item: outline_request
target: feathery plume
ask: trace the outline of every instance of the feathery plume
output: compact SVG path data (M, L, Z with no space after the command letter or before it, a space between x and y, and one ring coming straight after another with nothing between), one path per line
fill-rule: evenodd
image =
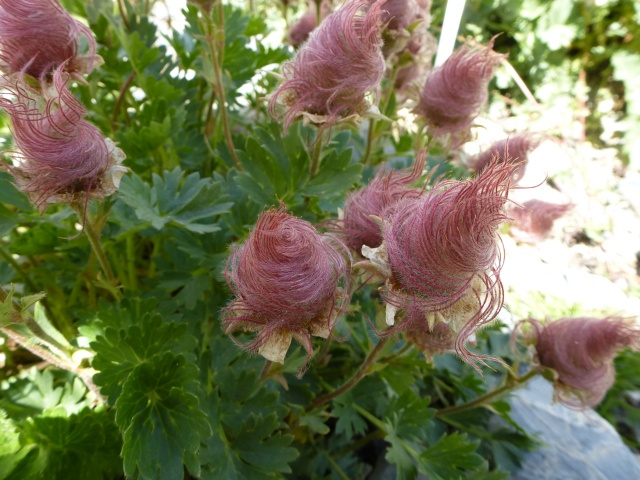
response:
M317 15L315 9L310 9L295 23L290 28L287 35L287 40L289 44L296 48L303 44L308 38L311 33L317 26Z
M381 50L380 0L372 5L365 14L359 12L367 6L367 0L352 0L326 18L312 33L308 40L300 49L295 59L283 65L281 71L285 81L269 98L269 112L273 118L279 119L278 104L285 106L284 125L287 129L299 116L316 125L330 127L341 121L355 121L370 111L371 106L365 97L368 92L376 90L384 72L385 65Z
M68 75L61 72L62 66L53 72L51 88L47 85L41 85L41 90L36 90L21 80L12 81L2 76L0 87L8 91L9 95L0 98L0 107L8 113L12 121L11 130L18 151L9 152L14 164L8 167L20 189L29 196L32 202L43 212L48 204L85 202L91 197L102 198L115 192L121 177L127 169L119 164L125 159L124 153L109 139L105 139L98 129L84 119L87 112L67 88Z
M613 385L615 374L613 359L620 350L629 347L637 349L640 345L640 329L621 317L607 317L602 319L596 318L566 318L543 324L535 320L525 320L533 326L533 338L527 339L534 344L538 363L543 366L553 369L557 374L555 395L557 400L570 407L577 408L594 407L603 399L608 389Z
M517 183L524 175L528 158L528 154L538 146L542 140L542 137L531 133L519 133L495 143L492 147L486 150L470 160L469 165L472 170L476 172L480 172L493 161L500 163L518 163L519 167L514 171L514 183Z
M310 223L288 214L283 204L279 209L266 211L260 215L255 227L244 244L233 251L227 265L226 274L228 283L236 298L223 312L223 323L227 334L242 330L258 332L256 338L244 347L256 351L269 360L283 363L292 338L298 340L306 350L309 360L312 353L311 335L327 338L338 319L344 312L350 300L350 267L351 259L347 247L330 235L320 235Z
M382 295L387 305L387 323L394 326L396 313L400 312L403 321L390 332L400 329L404 331L421 330L431 332L438 323L447 323L455 336L455 348L459 356L468 363L482 357L469 352L465 345L468 338L479 328L494 319L503 304L503 290L499 275L503 259L503 248L498 233L499 224L508 219L504 213L513 167L492 164L476 178L465 181L443 181L419 198L408 198L387 209L383 217L384 244L369 256L373 264L386 262L387 279Z
M512 219L512 227L510 232L513 237L522 242L535 243L544 239L549 235L555 221L573 208L573 204L552 204L537 199L533 199L526 202L521 206L517 206L510 210L509 214Z
M0 0L0 67L6 74L23 73L39 79L51 74L55 70L62 66L65 71L80 79L80 75L90 73L101 59L96 54L96 44L90 29L73 19L56 0ZM80 38L84 36L88 43L88 51L86 55L78 55Z
M442 65L432 70L428 76L420 95L419 101L413 112L424 118L431 130L437 135L448 134L463 138L474 120L479 113L488 96L487 86L493 75L495 68L503 56L492 52L492 43L487 47L479 46L473 47L465 45L455 51L449 59Z
M380 220L386 208L406 197L417 198L423 191L419 189L409 189L408 186L418 180L422 174L427 156L422 152L416 158L413 168L399 171L393 171L385 168L380 170L369 184L365 187L348 195L346 199L343 218L333 230L343 239L348 246L357 252L361 252L363 245L373 248L379 247L383 241Z
M418 20L418 16L420 8L416 0L385 0L382 6L382 22L385 26L385 30L394 30L396 31L405 29Z

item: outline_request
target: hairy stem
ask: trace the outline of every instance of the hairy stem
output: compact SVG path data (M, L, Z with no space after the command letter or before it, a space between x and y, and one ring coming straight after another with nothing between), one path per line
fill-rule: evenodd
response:
M318 173L320 165L320 160L322 149L322 138L318 137L315 141L315 145L312 153L310 167L310 178L313 178Z
M369 122L369 126L366 144L366 149L361 161L363 165L367 165L369 161L371 153L374 140L374 132L376 125L376 120L372 117Z
M499 397L512 390L522 387L528 380L541 373L541 370L534 368L521 377L511 377L500 387L484 394L471 401L438 410L434 417L438 417L458 413L467 410L477 408L486 405L495 398Z
M24 323L35 336L37 342L41 342L44 345L35 344L33 338L26 336L11 325L0 327L0 331L22 347L51 364L61 369L69 371L79 376L85 384L96 396L97 401L104 403L104 399L100 395L98 390L92 380L92 375L96 372L92 369L84 369L77 365L69 354L68 349L61 345L47 334L42 329L32 317L29 315ZM8 296L7 292L0 286L0 302L5 302ZM21 307L17 302L13 301L13 307L17 314L22 318Z
M310 411L330 401L334 398L348 391L360 382L368 373L370 367L376 359L390 338L391 337L382 337L368 355L358 369L349 380L340 387L335 390L317 398L310 404L307 410Z
M84 230L94 253L108 281L113 283L114 277L112 270L100 243L100 233L94 227L90 219L87 217L85 221Z
M111 126L112 128L112 132L115 133L117 129L117 122L120 109L127 91L131 85L134 79L136 74L135 70L130 73L130 74L123 84L120 90L117 98L114 107L112 118L112 122Z
M222 0L218 0L217 19L219 25L215 25L211 15L206 15L207 30L206 34L208 42L215 75L215 85L211 85L216 92L219 113L221 117L225 139L231 155L237 169L242 170L239 159L237 155L231 134L231 130L226 107L226 101L222 73L222 68L225 42L224 23L224 6Z
M260 375L259 378L260 381L264 381L268 378L270 369L272 364L272 361L268 360L266 360Z

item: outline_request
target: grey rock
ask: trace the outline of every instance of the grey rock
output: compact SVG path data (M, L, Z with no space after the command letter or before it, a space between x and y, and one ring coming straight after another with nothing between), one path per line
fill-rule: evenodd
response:
M629 448L625 445L613 427L593 410L578 411L570 409L560 404L552 404L553 388L551 384L542 378L535 378L523 389L515 392L508 400L512 407L511 416L526 431L540 440L544 445L532 452L526 453L522 462L522 468L511 477L514 480L626 480L640 479L640 465Z

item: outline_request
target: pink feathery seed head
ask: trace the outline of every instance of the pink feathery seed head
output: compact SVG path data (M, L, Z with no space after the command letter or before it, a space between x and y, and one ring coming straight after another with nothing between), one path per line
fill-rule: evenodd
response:
M383 240L380 222L371 216L381 218L386 208L404 198L417 198L422 194L422 190L407 188L422 176L427 156L421 152L416 158L413 168L399 171L392 171L385 168L380 170L369 184L365 187L348 195L345 203L344 216L339 228L335 230L350 248L360 253L363 245L373 248L379 247Z
M281 116L276 112L279 103L287 109L284 115L284 124L287 129L299 115L304 115L314 123L328 127L345 118L365 114L370 106L365 97L368 92L377 90L386 66L381 51L381 0L377 1L364 13L360 13L367 6L368 0L351 0L329 16L313 31L308 40L299 50L295 59L283 65L281 71L285 81L272 95L269 101L269 113L276 119Z
M526 202L521 206L516 206L510 210L509 215L512 221L511 235L518 240L525 242L534 243L545 239L550 233L555 221L573 208L574 204L552 204L537 199L533 199Z
M314 8L304 14L299 20L290 27L287 37L287 40L289 44L296 48L303 44L308 38L311 33L317 26L317 15Z
M310 335L328 337L338 317L343 314L350 300L350 271L351 257L345 245L331 235L320 235L310 223L286 213L285 206L262 213L246 242L232 252L226 269L227 281L236 299L223 311L223 323L228 335L237 330L258 331L257 337L244 348L257 351L270 360L283 362L292 336L302 343L310 358L312 349Z
M491 44L485 47L481 46L472 47L465 45L456 50L444 64L432 70L428 76L420 95L419 100L414 112L424 118L431 130L436 134L449 134L454 135L464 133L471 125L486 101L488 96L488 84L493 76L495 68L504 56L494 53Z
M66 71L72 74L87 74L94 68L97 57L95 53L96 45L91 31L85 26L73 19L56 0L0 0L0 66L6 74L25 73L38 79L47 76L62 65ZM77 55L81 36L86 37L88 44L88 53L84 56Z
M0 86L11 94L0 99L0 107L8 113L12 122L11 129L17 151L9 153L15 163L8 168L13 175L19 188L43 211L50 203L70 203L78 201L86 202L86 195L101 198L114 192L126 168L119 166L125 155L110 142L106 140L98 130L84 119L86 112L80 103L67 88L68 75L61 73L60 68L53 73L53 88L49 90L42 85L42 90L36 90L21 81L11 82L4 77Z
M615 374L613 359L620 350L629 347L638 348L640 344L640 329L625 319L618 317L600 318L565 318L542 325L534 320L530 320L535 330L535 348L540 365L555 370L558 376L556 383L556 397L563 403L572 407L593 407L599 403L613 383Z
M507 163L519 163L519 168L515 171L514 178L514 183L517 183L524 175L528 158L528 154L536 148L542 142L542 136L531 133L518 133L496 143L490 148L470 160L470 168L476 172L481 172L490 162Z
M407 28L418 19L419 6L416 0L385 0L382 6L382 23L386 25L385 29L399 31Z
M498 234L499 225L506 220L505 209L513 167L502 165L491 165L476 178L463 181L443 181L420 198L403 200L385 212L383 221L385 245L391 276L383 293L386 303L405 312L404 321L399 327L424 328L426 313L435 317L431 320L451 324L459 334L456 340L456 350L463 360L471 362L471 355L464 345L467 338L479 328L494 319L503 304L503 291L499 276L503 258L503 246Z

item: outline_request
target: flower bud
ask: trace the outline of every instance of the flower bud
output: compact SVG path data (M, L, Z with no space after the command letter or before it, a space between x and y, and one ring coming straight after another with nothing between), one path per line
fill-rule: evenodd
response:
M515 170L513 182L517 183L524 175L528 158L528 154L540 144L541 137L530 133L519 133L497 142L490 148L470 160L470 168L476 172L480 172L493 161L500 163L516 163L520 166Z
M408 186L418 180L422 175L427 155L421 154L416 157L414 168L400 171L381 169L367 186L348 195L345 204L343 220L339 221L337 228L333 229L342 238L348 246L357 252L361 252L363 245L374 248L380 246L383 240L380 220L386 208L406 197L417 198L423 191L418 189L409 189Z
M75 76L90 73L101 59L96 54L96 44L90 29L73 19L56 0L0 0L0 69L7 74L24 73L38 79L43 78L62 66L65 71ZM88 53L84 56L78 56L79 41L83 35L88 41Z
M613 359L619 351L628 347L638 348L640 344L640 328L619 317L600 318L566 318L542 324L534 320L529 320L533 328L533 338L537 359L540 365L553 369L557 374L555 395L557 400L568 406L576 408L594 407L603 399L608 389L613 385L615 374Z
M11 129L17 151L9 153L14 163L9 168L18 186L42 212L49 203L86 203L87 197L102 198L115 192L121 177L127 169L120 165L126 155L110 140L104 138L97 128L84 119L87 112L67 88L68 75L61 73L61 67L53 73L52 89L48 84L41 84L42 91L36 90L20 80L13 83L3 77L0 87L8 91L11 96L0 98L0 107L8 113L12 122Z
M483 171L477 178L464 181L445 181L438 184L430 191L417 199L407 198L386 211L383 219L384 233L384 245L391 274L387 280L382 295L389 308L399 311L402 321L397 328L432 332L438 323L447 323L455 336L455 348L461 358L470 363L478 357L467 350L465 342L478 328L494 319L503 304L503 290L499 277L503 256L502 244L498 236L498 228L507 218L504 212L513 167L493 165ZM394 318L388 318L388 324L395 324Z
M432 132L438 135L448 134L462 138L466 137L467 131L485 103L488 96L488 84L493 76L494 70L503 56L492 51L492 44L486 47L482 46L472 47L465 45L458 49L440 66L431 71L424 85L417 105L413 111L425 120Z
M231 304L223 311L223 321L226 333L230 334L238 330L258 332L256 338L244 347L250 350L255 350L269 360L283 363L292 337L299 341L308 353L307 363L312 353L311 334L327 339L340 315L344 313L350 300L350 257L347 247L330 235L320 235L310 223L288 214L283 206L277 210L270 210L261 214L254 229L244 244L233 251L229 260L226 271L227 281L235 297Z
M287 129L299 115L314 124L329 127L340 121L353 121L368 113L371 106L364 96L369 92L377 89L384 71L385 65L381 50L380 0L372 5L365 14L359 13L367 4L367 0L352 0L327 17L311 35L308 40L300 49L295 59L283 65L281 71L285 82L270 96L269 111L273 118L279 118L276 105L281 104L285 107L284 125Z
M574 206L571 204L552 204L537 199L533 199L526 202L510 210L509 214L512 219L511 235L518 240L523 242L534 243L545 239L551 231L555 220L561 217Z

